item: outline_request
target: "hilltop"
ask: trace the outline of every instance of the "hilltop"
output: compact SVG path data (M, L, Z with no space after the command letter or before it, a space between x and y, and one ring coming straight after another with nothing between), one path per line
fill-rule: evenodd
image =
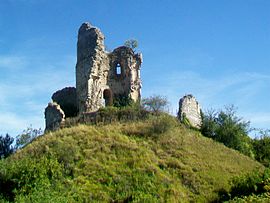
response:
M158 118L152 118L142 121L120 123L118 122L107 125L79 125L44 134L13 155L0 162L0 187L5 189L1 189L0 200L5 198L19 202L125 202L131 201L138 202L188 202L192 201L199 202L209 202L218 200L219 192L230 190L230 180L235 176L264 168L261 164L223 145L201 135L198 131L186 128L171 117L166 116ZM161 130L163 124L159 119L164 119L169 126Z

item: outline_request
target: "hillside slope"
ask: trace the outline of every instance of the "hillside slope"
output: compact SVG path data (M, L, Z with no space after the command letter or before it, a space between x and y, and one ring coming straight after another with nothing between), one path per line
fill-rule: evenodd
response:
M164 133L152 133L151 121L144 122L118 123L101 126L95 126L79 125L75 127L66 128L53 133L45 134L9 158L0 162L0 184L1 190L0 199L20 202L127 202L131 201L138 202L188 202L193 201L198 202L215 201L218 197L218 192L230 189L229 180L234 176L254 170L262 170L263 166L247 157L207 138L202 136L199 132L185 128L179 124L169 129Z

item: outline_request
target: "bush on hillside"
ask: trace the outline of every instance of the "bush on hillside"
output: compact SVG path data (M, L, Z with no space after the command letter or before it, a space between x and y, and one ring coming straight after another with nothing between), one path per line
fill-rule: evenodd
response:
M133 135L141 137L149 137L156 138L172 129L179 124L178 120L174 117L164 113L163 113L159 115L150 115L147 119L139 121L138 122L127 125L123 125L121 128L122 132L127 135Z
M139 104L134 103L133 105L120 108L112 107L108 107L100 108L98 112L97 113L97 122L110 123L114 121L128 121L143 120L147 118L149 114L149 112L145 110L140 108L141 107L137 105Z
M263 173L258 171L255 171L249 174L240 176L233 178L231 182L232 186L229 193L228 193L221 198L221 200L228 200L230 199L234 201L232 202L246 202L243 200L249 200L250 203L252 199L256 202L260 202L260 199L264 199L267 194L269 195L270 189L270 169L265 169Z
M149 129L149 133L152 134L161 134L166 132L176 126L178 124L177 119L167 114L162 114L158 116L153 116L150 118L150 122L151 124Z
M255 159L263 164L268 167L270 167L270 139L269 130L265 130L265 131L260 130L260 136L255 138L252 143L253 143L253 146L255 154Z
M248 133L250 130L250 122L244 121L236 115L236 111L233 105L225 108L225 110L215 111L209 111L202 116L202 122L201 131L204 136L211 138L217 141L222 143L226 146L234 149L239 151L244 154L251 157L255 156L253 155L252 140L248 137Z
M64 196L59 197L58 186L58 181L63 178L63 167L55 158L51 157L47 157L43 156L38 159L28 157L21 159L17 161L7 162L0 162L0 196L5 198L2 198L12 202L32 202L35 200L37 200L33 202L42 202L46 199L51 201L62 198L64 200L69 200ZM46 194L47 191L50 194Z

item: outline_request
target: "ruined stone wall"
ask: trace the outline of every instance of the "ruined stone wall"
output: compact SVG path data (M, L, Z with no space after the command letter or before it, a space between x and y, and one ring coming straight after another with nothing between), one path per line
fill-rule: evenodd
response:
M182 121L186 118L193 127L200 128L202 122L201 113L201 109L199 104L196 100L194 96L190 95L185 95L184 97L180 99L179 104L179 108L178 117L180 121Z
M132 67L131 72L131 85L130 90L131 90L130 94L132 99L135 101L140 101L141 99L141 94L142 82L140 76L140 68L143 61L143 58L141 53L139 53L134 56L134 60L137 61L130 67Z
M140 100L141 95L140 91L141 87L140 72L140 68L142 61L142 56L139 54L135 54L132 49L124 46L116 48L113 52L109 54L110 62L110 69L108 77L108 84L113 93L113 96L116 97L119 95L127 95L131 97L135 101ZM121 69L119 74L117 74L117 66Z
M79 111L80 113L85 112L92 112L98 110L102 105L103 92L102 89L106 83L106 79L109 66L109 62L106 52L105 54L104 40L104 36L98 28L93 27L88 23L83 23L79 30L78 36L77 49L76 81L77 97Z
M74 87L67 87L57 91L52 95L52 101L60 105L61 109L64 111L66 119L68 117L74 117L78 115L77 98L76 88Z

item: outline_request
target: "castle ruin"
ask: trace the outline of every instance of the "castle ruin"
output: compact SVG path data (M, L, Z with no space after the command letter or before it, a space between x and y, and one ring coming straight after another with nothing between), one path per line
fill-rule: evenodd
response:
M106 52L104 44L104 36L99 29L90 25L91 24L87 22L82 24L78 31L77 52L76 77L76 87L67 87L57 91L52 96L52 102L49 103L45 110L46 131L51 130L55 130L61 127L65 122L65 118L81 116L97 112L101 107L110 106L122 100L129 99L135 101L140 101L141 97L141 87L140 70L142 62L142 54L135 53L132 49L126 46L121 46L115 49L111 52ZM195 98L191 95L187 95L180 99L178 117L181 122L188 121L189 125L196 128L200 128L202 120L201 115L201 110L199 105Z
M125 46L121 46L115 49L111 52L106 52L104 44L104 36L100 30L87 22L82 24L78 31L77 52L76 77L76 88L74 87L65 88L54 93L52 97L53 103L49 103L45 110L46 130L53 130L63 122L66 117L73 117L88 113L95 112L100 108L106 106L113 105L114 101L128 98L136 102L140 100L141 96L141 88L140 69L142 61L142 54L137 54L130 48Z

